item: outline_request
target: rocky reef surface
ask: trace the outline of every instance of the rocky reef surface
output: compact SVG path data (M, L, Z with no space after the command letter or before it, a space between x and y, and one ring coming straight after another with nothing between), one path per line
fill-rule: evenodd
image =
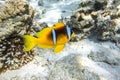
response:
M0 11L0 80L120 80L120 49L119 45L120 21L120 4L119 6L120 1L118 0L70 0L72 1L66 0L28 0L29 2L25 0L7 0L5 1L1 0ZM35 47L32 51L28 52L23 52L24 42L21 36L25 34L29 34L33 35L44 27L48 27L50 22L50 24L58 21L62 21L66 22L76 34L74 39L69 42L65 47L63 51L56 55L53 53L52 49L42 49ZM76 6L79 6L76 10ZM64 18L70 16L70 18ZM62 17L64 19L61 19L61 15Z
M17 1L11 0L6 0L5 2L0 5L0 73L5 72L7 71L5 70L13 70L18 69L22 66L26 64L31 61L34 57L34 55L31 51L29 52L24 52L23 50L24 46L24 42L22 36L22 35L27 34L29 34L31 29L32 21L34 13L34 10L29 6L27 1L23 0L15 0Z
M104 0L98 1L100 0L90 0L86 1L86 0L82 2L79 5L80 8L76 10L74 10L74 14L75 15L71 16L71 20L67 24L71 26L73 30L77 30L77 34L79 31L80 35L76 36L80 38L78 39L82 39L90 36L96 36L96 39L104 41L108 41L108 40L112 41L119 42L119 33L120 27L119 29L120 19L120 5L115 3L119 3L119 1L115 0L110 1L108 0L109 1Z

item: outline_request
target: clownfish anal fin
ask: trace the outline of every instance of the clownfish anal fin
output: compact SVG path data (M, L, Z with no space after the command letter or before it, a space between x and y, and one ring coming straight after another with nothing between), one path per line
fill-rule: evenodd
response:
M54 53L57 54L58 54L58 51L59 53L62 49L63 51L64 45L57 45L54 50Z

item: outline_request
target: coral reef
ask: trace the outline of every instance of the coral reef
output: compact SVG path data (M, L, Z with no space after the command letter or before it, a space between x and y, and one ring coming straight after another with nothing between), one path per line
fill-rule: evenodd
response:
M98 35L97 33L98 36L96 37L100 40L112 40L110 41L115 40L115 33L116 35L115 30L115 26L116 26L114 21L110 20L106 20L102 21L99 20L97 23L97 29Z
M49 0L45 0L43 6L41 6L42 2L39 2L40 5L38 5L38 1L42 1L44 0L28 0L30 4L31 5L37 9L36 11L36 15L35 15L33 10L28 4L26 0L5 0L7 1L3 5L1 2L1 9L9 5L9 6L20 1L22 9L23 7L26 9L21 11L17 10L18 14L10 14L10 16L1 19L0 28L0 73L5 72L4 74L0 74L0 80L120 80L120 52L120 48L117 46L112 42L110 41L114 41L119 42L120 38L120 18L119 20L120 12L120 7L119 5L120 1L118 0L81 0L81 4L79 0ZM22 35L27 34L35 34L42 29L46 27L48 27L49 21L52 25L53 24L55 23L51 21L53 20L57 21L55 18L62 14L56 15L56 14L61 12L62 10L64 14L65 13L70 11L73 10L74 5L78 5L79 3L80 9L74 10L74 15L71 16L71 19L62 15L61 19L57 20L60 22L60 21L67 22L66 24L70 25L70 26L75 33L75 37L72 41L76 41L74 42L68 42L65 47L60 53L55 55L50 49L41 49L36 47L32 51L28 52L24 52L23 50L24 46L23 47L24 42L22 36ZM41 13L38 11L43 9L40 7L45 7L47 15L44 15L43 20L43 22L39 21L40 19ZM6 8L0 11L5 12ZM63 2L62 5L60 1L64 1ZM70 12L66 15L69 16ZM1 15L5 16L3 15L7 13L7 12ZM36 3L38 6L36 8ZM30 16L28 17L24 18L26 17L24 16ZM76 1L79 2L76 4ZM14 5L15 9L17 8ZM6 9L9 10L9 7ZM52 5L52 7L50 6L48 5ZM33 15L34 13L34 17L33 19ZM67 9L69 8L70 10ZM52 17L50 16L53 15ZM82 39L85 38L87 39ZM103 41L98 41L101 40Z
M24 52L23 50L24 46L24 42L22 37L21 36L25 34L29 34L31 30L31 27L34 14L34 11L31 6L29 6L27 1L25 0L6 0L5 3L1 4L0 7L0 65L1 65L0 69L0 73L5 72L7 70L12 70L17 69L31 61L34 57L33 53L32 51L28 52Z
M12 70L17 69L24 65L25 64L26 64L32 60L34 56L35 55L31 52L33 51L28 52L24 52L23 47L24 49L24 42L22 37L18 35L14 35L17 33L14 33L12 34L5 38L6 39L1 40L0 45L0 60L2 64L3 62L3 65L0 69L1 72L0 73L3 72L5 72L7 70Z
M80 6L80 8L74 11L74 15L72 17L71 15L71 20L67 22L68 26L69 24L73 30L78 31L76 32L80 34L76 36L77 40L79 40L87 37L91 35L92 34L96 34L93 36L97 36L97 39L100 40L109 40L117 42L118 41L118 37L115 35L119 35L118 30L119 32L120 27L119 22L120 24L120 11L119 4L116 4L116 2L119 3L119 1L115 0L110 1L108 0L109 1L104 0L98 1L100 0L85 0L81 2L79 6ZM113 6L114 5L116 6Z
M6 0L5 4L2 4L0 7L0 27L1 25L0 33L0 37L5 36L7 34L9 34L14 31L20 32L20 34L23 34L27 32L25 31L29 31L29 28L32 24L32 20L34 13L34 11L31 6L29 6L27 2L25 1L27 0L15 0L17 1L11 0ZM25 26L27 27L24 27Z

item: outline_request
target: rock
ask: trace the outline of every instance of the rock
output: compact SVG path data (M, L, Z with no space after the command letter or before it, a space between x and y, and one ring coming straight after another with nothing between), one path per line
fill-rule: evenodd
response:
M76 34L79 34L77 35L78 37L76 38L80 38L77 40L80 40L89 36L90 32L94 27L93 23L94 25L94 21L90 15L86 15L83 13L79 14L81 15L74 14L76 15L71 16L70 22L69 20L67 23Z
M115 7L119 6L120 2L119 0L113 0L113 4L111 5L116 5L113 7L117 8Z
M43 6L44 5L43 0L39 0L38 3L39 6Z
M85 68L79 66L79 62L76 61L76 57L80 55L75 56L77 55L70 55L68 56L67 56L61 60L57 61L55 64L54 68L51 70L49 74L50 74L49 79L51 80L55 79L53 80L62 80L60 79L65 80L65 79L72 80L89 80L87 79L95 80L99 80L99 76L94 73L91 72L87 70L85 70Z
M34 13L34 11L28 4L25 0L15 0L17 1L11 0L6 0L5 4L2 4L0 7L0 12L1 10L0 15L0 22L1 20L0 24L0 28L1 26L0 31L0 37L5 36L8 34L8 35L12 33L13 31L18 32L22 35L26 33L26 32L32 24L32 20Z
M107 1L105 0L100 0L102 1L98 0L95 0L95 2L93 6L93 7L95 11L105 9L107 5Z
M13 70L18 69L32 60L33 60L34 56L33 52L32 51L28 52L24 52L23 47L24 49L24 42L22 37L14 34L17 34L15 33L12 34L1 41L0 43L1 47L0 45L0 52L1 50L0 55L0 62L3 63L4 63L0 69L0 73L5 72L7 70Z
M35 24L32 28L33 28L33 29L36 33L45 28L48 27L47 23L44 22L42 23L36 21L36 23L34 20Z
M119 66L120 65L119 60L120 59L115 58L113 53L111 51L110 53L108 49L107 52L103 49L103 51L101 48L100 52L91 52L88 56L89 58L97 62L103 62L110 65Z
M4 64L0 67L0 73L6 72L8 70L12 70L19 69L19 68L33 60L34 57L33 52L34 51L24 52L24 41L22 37L22 35L26 34L30 34L32 27L31 29L33 17L34 15L34 11L32 7L27 4L29 3L25 0L7 0L1 5L0 6L0 63Z
M90 60L85 57L81 55L77 55L73 54L75 55L69 55L64 58L63 58L55 63L54 69L53 67L52 69L49 74L50 74L48 78L51 80L62 80L60 79L65 80L65 79L72 80L109 80L107 79L116 80L113 78L115 78L112 74L100 67L96 64ZM117 80L117 78L115 79ZM99 71L100 70L102 71Z
M100 65L98 66L104 69L105 70L110 72L108 73L110 73L114 76L113 79L114 80L119 80L120 78L119 76L120 72L119 73L120 67L120 62L119 64L120 60L119 53L116 52L109 49L110 48L103 48L105 47L101 48L100 47L99 51L95 52L92 51L88 56L91 60L95 61L97 65Z
M80 4L78 9L74 11L74 13L71 17L70 21L67 22L67 24L71 26L71 29L76 33L77 33L76 37L74 38L78 38L78 40L80 40L88 37L92 35L93 33L94 35L92 36L98 36L96 37L98 40L107 41L113 41L117 43L118 43L119 40L116 35L118 35L119 27L119 19L120 21L119 17L120 17L119 13L120 13L119 9L119 5L116 3L114 3L118 1L114 0L111 1L109 0L108 1L104 0L98 1L100 0L83 0ZM113 8L113 4L115 5ZM80 37L82 39L79 39ZM119 1L118 2L119 4Z
M50 65L51 64L47 61L48 60L44 58L43 55L39 54L41 53L39 52L35 49L34 48L35 51L34 52L36 56L34 56L34 59L28 64L23 64L26 65L21 68L13 70L7 70L4 74L0 74L0 80L46 80L47 78L48 73L49 69L48 65ZM23 57L22 58L23 58L25 59L26 56L27 55L28 56L29 56L26 60L30 61L29 60L28 58L31 57L30 56L31 54L28 55L27 54L23 54L25 56ZM20 55L20 58L21 58L22 57L21 56ZM22 61L24 62L25 60ZM21 59L19 59L21 60L23 60Z
M110 20L105 20L103 21L98 21L97 26L97 31L98 35L97 33L97 38L100 40L112 40L110 41L115 40L115 28L116 26L114 21Z

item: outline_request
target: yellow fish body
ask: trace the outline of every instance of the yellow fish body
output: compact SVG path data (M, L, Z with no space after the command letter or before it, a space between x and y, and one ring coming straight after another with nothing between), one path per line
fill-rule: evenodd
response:
M56 53L60 52L64 47L65 44L73 37L74 37L74 32L71 31L68 25L67 27L64 23L60 22L61 23L57 23L52 26L53 27L45 28L36 34L36 37L35 37L28 35L24 35L23 37L25 41L25 46L24 50L27 51L28 51L35 47L36 46L40 47L41 48L55 48L54 51Z

